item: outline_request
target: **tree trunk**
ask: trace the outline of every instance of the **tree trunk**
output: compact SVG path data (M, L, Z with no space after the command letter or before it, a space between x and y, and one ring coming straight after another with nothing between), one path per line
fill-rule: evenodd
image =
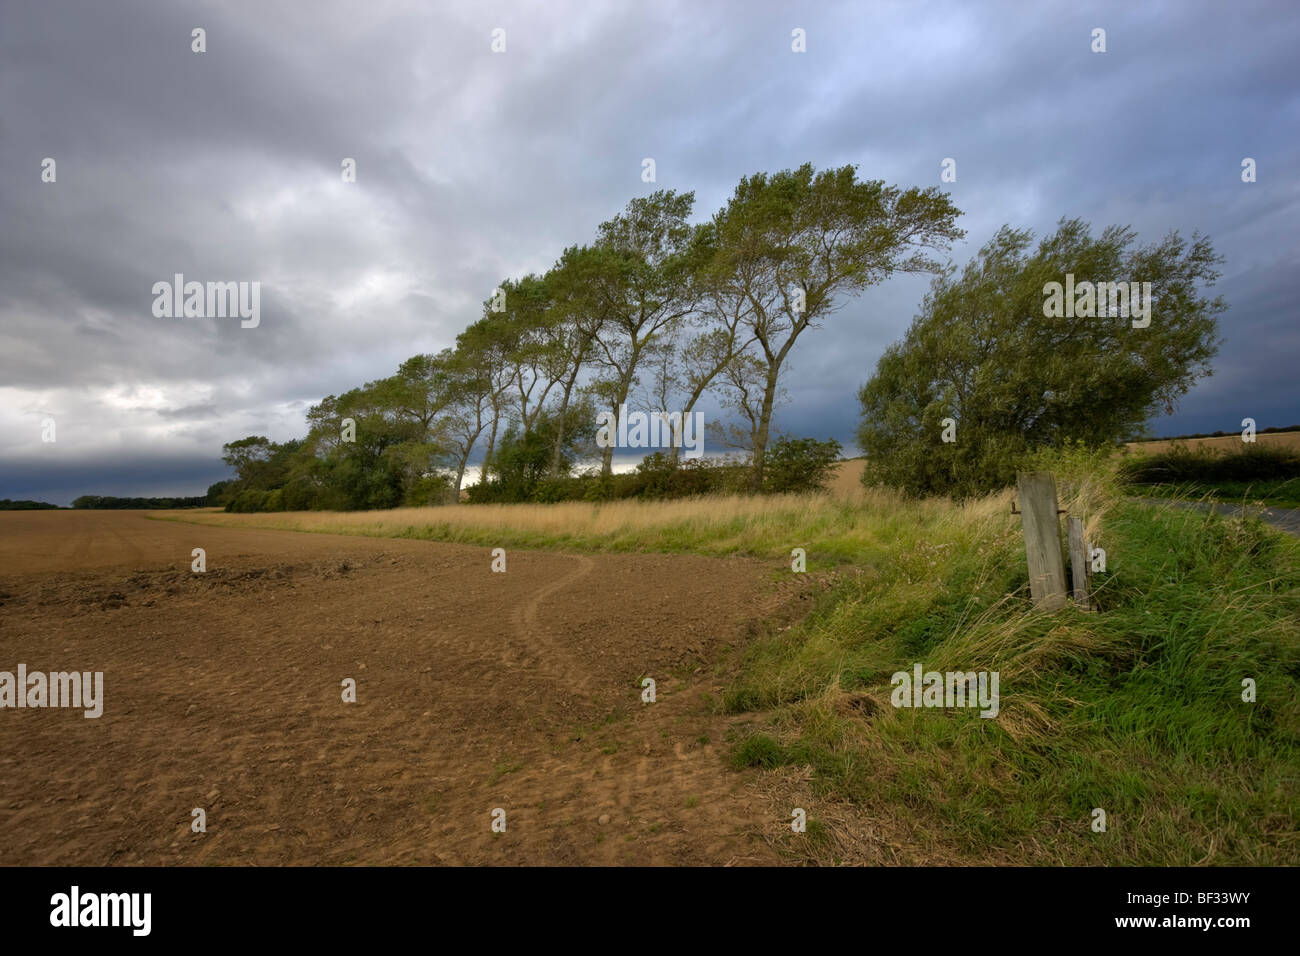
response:
M602 449L602 468L601 470L602 478L606 478L612 475L612 457L617 439L618 410L620 403L616 403L613 408L614 418L614 426L610 443Z
M487 448L481 470L480 481L484 481L488 478L492 457L494 453L495 443L500 417L498 412L494 411Z
M460 500L460 495L462 487L464 474L467 466L469 450L461 457L458 467L457 475L453 493L453 503L459 504Z
M682 431L680 435L674 433L670 454L670 465L675 469L679 462L681 447L681 441L684 440L684 435L689 417L693 411L694 406L702 395L704 389L700 388L694 392L682 410L681 425Z
M630 370L636 366L634 361L629 366L629 373L619 384L619 390L615 400L613 409L616 425L619 417L619 410L626 406L627 398L631 388L632 375ZM603 450L602 471L602 477L609 477L612 473L612 458L617 438L617 429L615 429L612 443Z
M770 424L777 385L778 368L774 364L769 366L757 430L754 440L751 488L756 493L761 493L764 468L764 459L770 431Z
M554 480L559 478L561 456L565 434L565 427L567 416L567 412L571 399L571 394L575 384L578 372L576 368L574 373L565 384L562 398L557 419L556 436L552 452L550 471L551 476Z

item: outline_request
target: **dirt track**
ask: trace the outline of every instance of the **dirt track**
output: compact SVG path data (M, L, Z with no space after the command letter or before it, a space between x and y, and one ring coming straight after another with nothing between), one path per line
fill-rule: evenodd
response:
M0 709L0 864L633 864L778 862L763 836L784 830L790 809L773 806L749 774L733 773L723 763L724 737L740 724L711 713L704 695L718 692L716 664L759 623L800 604L793 575L775 581L774 568L758 561L636 555L580 555L509 551L507 573L491 573L489 549L396 540L227 529L151 520L136 512L0 512L0 671L103 671L105 704L98 720L71 709ZM642 705L638 680L656 678L658 702ZM191 809L207 811L207 833L191 833ZM206 549L207 573L189 570L194 547ZM356 679L358 703L343 703L341 681ZM490 832L492 809L506 810L506 833Z

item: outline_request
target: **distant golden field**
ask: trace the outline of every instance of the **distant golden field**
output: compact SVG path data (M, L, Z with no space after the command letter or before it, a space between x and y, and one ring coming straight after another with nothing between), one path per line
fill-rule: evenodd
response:
M851 494L862 488L861 480L866 464L865 458L859 458L838 463L834 476L827 486L829 492L836 495Z
M1154 454L1166 452L1176 445L1183 446L1192 450L1204 448L1225 452L1243 451L1247 445L1241 439L1240 434L1218 437L1194 439L1168 440L1128 443L1125 451ZM1256 445L1272 445L1300 450L1300 432L1257 433Z

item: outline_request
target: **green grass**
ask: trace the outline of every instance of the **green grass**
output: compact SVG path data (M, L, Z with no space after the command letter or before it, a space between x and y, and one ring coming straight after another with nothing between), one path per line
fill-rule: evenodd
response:
M1128 487L1129 493L1145 497L1166 498L1185 497L1195 499L1206 498L1224 503L1300 508L1300 479L1267 481L1234 481L1133 484Z
M939 541L901 540L892 560L876 561L877 575L841 582L800 625L751 644L741 673L723 699L727 710L751 714L763 724L735 743L731 758L738 767L811 767L815 793L853 806L855 820L867 820L916 853L916 863L930 859L1084 865L1297 864L1300 854L1300 543L1258 522L1110 499L1092 536L1107 549L1108 573L1096 577L1102 613L1035 614L1026 602L1024 554L1015 532L977 541L957 533ZM975 710L893 708L890 676L920 661L927 670L998 670L1002 711L996 719L981 719ZM1093 807L1107 811L1108 830L1094 834L1089 825ZM1242 679L1258 683L1256 703L1242 702Z
M487 782L489 786L494 785L506 776L523 768L524 764L519 761L503 761L496 764Z

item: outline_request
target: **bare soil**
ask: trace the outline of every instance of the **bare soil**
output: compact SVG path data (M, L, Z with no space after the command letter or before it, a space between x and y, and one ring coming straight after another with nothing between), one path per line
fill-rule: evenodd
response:
M761 561L657 555L593 555L508 551L506 573L492 573L490 549L423 542L210 527L147 519L141 512L0 512L0 671L103 671L105 704L98 720L72 709L0 709L0 863L49 865L306 864L722 864L780 862L771 837L788 829L789 807L777 806L752 773L732 771L723 760L727 736L742 730L746 719L718 716L712 705L739 646L759 630L801 613L814 582ZM642 703L640 678L656 679L657 702ZM207 573L191 571L191 549L206 549ZM207 833L191 832L192 809L206 811ZM356 680L357 703L342 701L344 678ZM495 808L506 811L506 832L490 830Z

